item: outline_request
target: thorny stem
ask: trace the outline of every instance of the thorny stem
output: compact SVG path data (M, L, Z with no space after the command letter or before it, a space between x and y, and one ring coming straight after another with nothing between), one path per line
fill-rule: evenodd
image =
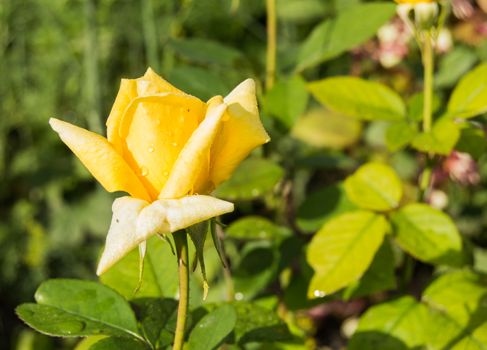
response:
M178 231L173 234L178 262L179 278L179 301L177 315L177 321L174 341L173 350L182 350L184 342L186 324L188 308L189 294L189 267L188 248L187 235L185 231Z
M266 0L267 12L267 41L266 64L266 89L269 90L273 87L275 79L276 67L276 0Z

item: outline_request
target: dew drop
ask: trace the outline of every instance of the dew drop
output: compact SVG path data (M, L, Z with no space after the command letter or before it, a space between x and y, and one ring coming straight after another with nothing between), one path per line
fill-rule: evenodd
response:
M235 297L234 295L235 300L239 301L243 300L244 296L242 293L239 292L235 293Z
M148 169L145 167L141 167L140 169L142 177L143 176L147 176L148 174Z
M322 291L319 290L315 290L313 293L314 296L317 297L322 297L326 296L326 293Z

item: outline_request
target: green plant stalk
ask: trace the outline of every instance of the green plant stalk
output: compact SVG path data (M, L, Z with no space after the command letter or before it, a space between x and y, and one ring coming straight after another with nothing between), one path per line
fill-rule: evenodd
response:
M157 71L159 71L159 55L158 40L152 0L144 0L141 2L142 10L142 19L143 33L147 57L147 61L150 66Z
M85 35L84 56L85 82L85 102L88 108L87 116L87 120L90 130L98 133L102 133L102 124L100 118L100 98L98 72L97 38L96 25L96 8L93 0L84 0L84 37Z
M175 243L177 257L178 261L179 279L179 301L177 315L177 321L174 341L173 350L182 350L184 344L184 340L187 317L189 297L189 266L188 249L187 234L184 230L173 233L173 236Z
M424 79L423 94L424 100L423 107L423 132L430 132L432 123L432 111L433 89L433 77L434 63L433 40L431 33L431 31L425 31L424 35L424 39L422 45L422 61L424 69Z
M424 36L422 42L422 60L424 72L423 97L423 132L427 133L431 132L432 124L432 111L433 89L434 56L433 45L433 38L431 30L429 30L424 32ZM430 186L432 175L432 166L430 156L427 157L426 165L421 175L419 184L420 192L420 200L424 199L428 192Z
M266 64L266 89L269 90L273 87L275 79L276 67L276 50L277 46L276 41L276 0L266 0L267 14L267 41Z

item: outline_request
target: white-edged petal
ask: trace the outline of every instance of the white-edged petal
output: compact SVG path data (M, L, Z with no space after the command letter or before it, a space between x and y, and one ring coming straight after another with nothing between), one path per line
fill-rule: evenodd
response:
M232 212L235 209L233 203L221 200L210 196L198 195L193 195L177 199L162 199L155 201L141 211L138 217L136 227L136 234L139 239L145 240L157 233L168 233L177 231L186 228L195 224L226 213Z
M113 203L112 207L113 215L109 231L106 240L106 244L97 268L97 275L101 275L127 254L140 243L145 240L136 235L136 225L139 214L143 208L149 205L147 201L126 196L126 197L117 198Z

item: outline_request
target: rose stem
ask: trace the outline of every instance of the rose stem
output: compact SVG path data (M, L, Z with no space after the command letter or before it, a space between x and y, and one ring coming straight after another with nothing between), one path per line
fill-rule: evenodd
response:
M179 301L177 315L177 321L174 341L173 350L181 350L183 347L187 316L189 295L189 283L188 250L187 235L185 231L178 231L173 234L178 261L179 279Z

